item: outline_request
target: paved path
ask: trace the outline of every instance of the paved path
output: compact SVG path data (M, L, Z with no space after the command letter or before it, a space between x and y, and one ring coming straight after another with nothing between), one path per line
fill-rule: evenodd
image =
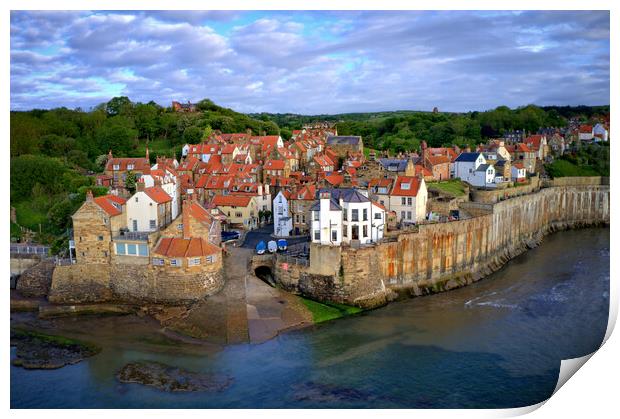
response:
M298 297L270 286L258 278L249 270L250 260L253 254L252 249L228 247L229 254L224 260L225 286L220 292L206 299L191 309L186 317L169 320L168 326L171 330L197 338L223 344L231 344L247 342L258 343L263 342L275 336L282 331L306 326L312 324L312 316Z

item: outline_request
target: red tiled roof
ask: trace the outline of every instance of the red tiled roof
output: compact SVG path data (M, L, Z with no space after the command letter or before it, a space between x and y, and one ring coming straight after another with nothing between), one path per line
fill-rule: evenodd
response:
M152 200L159 204L161 204L172 201L172 199L161 187L157 186L152 186L154 187L145 188L144 191Z
M316 186L314 185L306 185L300 189L295 193L291 195L291 199L296 200L314 200L316 195Z
M249 205L252 198L250 196L234 195L216 195L211 202L215 205L220 206L243 207L247 207Z
M450 157L443 155L428 155L426 159L430 164L434 166L436 165L450 163L451 160Z
M201 238L192 237L187 239L183 238L173 238L165 237L162 238L154 251L155 254L162 255L168 257L195 257L206 256L220 253L220 248L208 242Z
M427 168L422 166L423 165L415 165L415 171L416 175L421 174L426 177L427 176L433 176L433 175L432 171Z
M339 185L344 182L344 175L335 173L333 173L330 175L325 176L325 180L332 185L336 186Z
M264 169L271 170L284 170L285 166L285 164L284 160L269 160L264 164Z
M579 128L579 133L591 133L593 128L592 127L591 125L581 125Z
M524 165L521 163L514 163L512 166L518 169L524 169Z
M129 170L138 171L148 171L150 168L150 162L145 158L112 158L107 161L105 170L109 171L113 171L115 165L119 166L119 171L125 171ZM126 168L130 165L134 165L132 169Z
M530 152L532 151L529 146L523 143L518 143L516 146L516 151L519 152Z
M97 197L93 199L96 204L109 215L112 216L120 215L122 213L121 209L117 208L114 204L121 206L125 204L126 200L120 197L113 195L106 195L104 196Z
M420 179L416 177L410 176L398 176L395 181L394 186L390 195L399 196L417 196L418 191L420 186ZM404 190L403 186L409 183L409 187Z
M383 210L387 212L388 210L384 207L386 206L384 206L378 202L374 201L372 201L372 204Z
M392 183L392 179L388 178L374 178L369 181L369 187L381 186L382 187L390 187Z

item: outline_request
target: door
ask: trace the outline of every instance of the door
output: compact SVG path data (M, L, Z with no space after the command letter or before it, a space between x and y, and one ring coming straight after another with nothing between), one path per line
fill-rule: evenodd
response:
M357 225L352 225L352 240L359 240L359 226Z
M136 232L138 231L137 220L133 220L133 231Z

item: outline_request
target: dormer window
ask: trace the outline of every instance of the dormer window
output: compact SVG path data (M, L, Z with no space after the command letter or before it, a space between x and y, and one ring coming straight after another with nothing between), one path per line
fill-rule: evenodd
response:
M120 165L116 164L114 165L113 166L113 170L120 170Z
M410 185L412 184L409 183L402 183L401 185L401 189L405 190L409 190L410 189Z
M134 165L132 164L128 164L127 166L127 170L132 170L134 169Z

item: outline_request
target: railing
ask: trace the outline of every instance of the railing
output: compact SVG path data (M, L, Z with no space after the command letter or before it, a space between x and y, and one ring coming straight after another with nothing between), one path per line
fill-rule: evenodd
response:
M125 240L144 241L148 241L149 234L152 234L148 232L124 232L119 235L114 237L114 240Z
M283 254L278 254L277 258L279 262L283 262L286 263L299 265L307 267L309 266L310 262L308 258L295 257Z
M10 244L10 254L19 254L42 255L48 255L50 251L50 247L48 246L37 245L21 244Z
M75 259L73 260L72 260L68 258L61 258L57 257L56 259L55 257L55 265L58 266L69 266L76 263Z

